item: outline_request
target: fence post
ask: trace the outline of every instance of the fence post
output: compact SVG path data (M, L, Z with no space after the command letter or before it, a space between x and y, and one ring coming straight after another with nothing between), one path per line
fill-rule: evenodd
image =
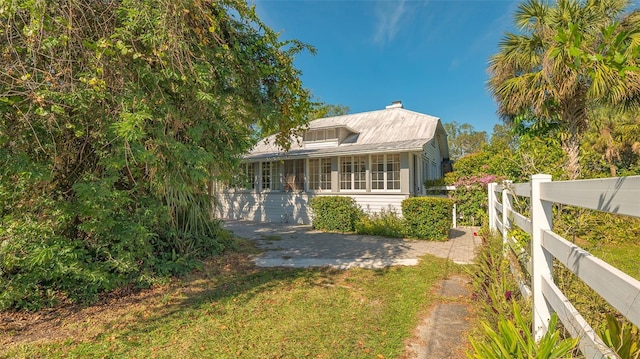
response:
M545 278L552 281L553 265L553 256L542 247L542 231L552 229L552 202L541 200L541 184L552 180L551 175L541 174L531 176L531 209L532 231L531 249L532 271L533 313L533 319L532 330L536 340L540 340L548 330L548 324L552 311L545 299L542 290L542 279Z
M509 215L512 208L512 196L511 189L512 181L508 180L503 181L502 202L502 220L503 228L502 232L503 238L503 250L507 251L506 250L508 245L508 230L512 227L509 219Z
M496 230L496 211L495 206L496 202L495 189L498 183L492 182L488 184L488 209L489 223L489 227L490 231Z
M457 210L456 203L453 203L452 216L452 225L454 229L457 228Z

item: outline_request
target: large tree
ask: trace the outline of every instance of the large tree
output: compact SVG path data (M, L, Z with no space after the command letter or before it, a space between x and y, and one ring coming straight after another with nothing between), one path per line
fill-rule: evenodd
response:
M206 185L232 168L239 156L254 144L253 130L279 134L276 141L286 149L291 133L306 122L312 104L293 63L296 54L310 47L297 41L280 41L279 36L261 22L254 11L244 0L16 0L0 2L0 251L0 308L15 306L37 306L58 292L79 299L127 282L147 278L145 271L171 271L181 264L180 257L204 255L223 247L219 229L211 219L211 204Z
M528 0L519 5L515 15L515 20L519 34L507 33L499 45L499 52L491 57L489 69L490 74L489 87L498 104L498 113L507 120L518 120L528 122L534 128L556 123L563 150L567 153L566 169L570 180L580 177L579 148L581 137L589 125L589 110L593 105L608 104L624 107L638 107L640 98L640 72L638 68L640 57L640 10L629 11L630 2L626 0L560 0L554 3L540 0Z
M452 160L457 160L466 155L478 152L487 144L487 134L483 131L476 131L472 125L467 123L459 124L455 121L449 123L445 123L444 126L447 134L447 138L450 149L450 156Z

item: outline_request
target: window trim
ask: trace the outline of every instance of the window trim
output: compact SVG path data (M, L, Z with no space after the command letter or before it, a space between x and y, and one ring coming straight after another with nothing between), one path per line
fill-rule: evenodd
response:
M333 184L332 177L332 157L324 157L322 158L309 158L307 164L308 171L307 192L331 192ZM311 187L315 184L321 187L323 183L328 183L328 188L323 188L317 189ZM325 178L323 181L323 175L328 176L328 180ZM312 164L312 162L317 162L317 167ZM330 170L328 172L324 172L323 169L328 169ZM315 169L318 173L313 173ZM315 180L317 177L317 183Z
M261 163L260 170L260 192L283 192L282 173L282 164L278 161L266 161ZM268 165L269 174L268 175L269 183L268 181L269 186L267 188L265 185L266 183L265 178L265 165ZM277 183L279 188L273 188L273 183Z
M400 153L385 153L383 154L374 154L370 155L370 170L371 174L370 177L371 192L375 192L379 193L384 192L402 192L401 167L401 158ZM396 156L398 157L397 166L398 166L397 171L389 171L388 166L394 162L389 162L389 157ZM374 167L374 156L382 156L382 165L383 170L381 171ZM378 184L381 182L383 183L383 188L374 188L374 173L378 174L382 173L382 179L375 179ZM389 189L388 186L389 181L397 182L398 188ZM390 180L389 177L389 172L397 172L397 181L395 178ZM376 162L376 166L380 164L380 162Z
M353 192L367 192L368 179L367 172L368 168L369 156L365 155L353 155L349 156L339 156L339 166L338 187L339 191L344 192L350 191ZM348 181L343 181L343 175L345 174L343 165L343 161L348 159L349 163L350 171L347 173L349 177ZM357 171L356 166L356 160L358 164L364 163L364 171ZM359 177L356 181L356 174L364 174L364 181L360 180ZM356 182L364 185L364 188L355 189ZM351 188L343 188L343 184L348 184Z

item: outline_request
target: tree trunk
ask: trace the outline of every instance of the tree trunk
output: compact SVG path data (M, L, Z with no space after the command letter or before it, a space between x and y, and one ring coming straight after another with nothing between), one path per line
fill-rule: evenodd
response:
M570 180L575 180L579 178L581 174L581 167L579 162L580 154L580 145L582 136L588 125L588 121L585 103L582 96L578 96L565 104L562 117L565 127L566 133L561 138L561 146L567 157L567 161L565 166L565 170Z
M567 156L567 158L565 166L565 170L570 180L574 180L579 178L581 170L579 161L580 143L580 136L574 134L570 134L568 138L562 141L562 147Z

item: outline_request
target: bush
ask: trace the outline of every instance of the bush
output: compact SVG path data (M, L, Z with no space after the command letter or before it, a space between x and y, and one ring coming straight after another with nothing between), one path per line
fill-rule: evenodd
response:
M373 235L386 237L399 238L403 237L406 231L405 226L403 221L394 210L385 211L384 209L379 213L375 213L368 215L362 216L360 220L356 223L355 230L358 234Z
M340 196L320 196L311 199L310 204L313 211L313 228L322 230L346 232L354 232L356 224L363 215L361 210L353 198Z
M452 217L453 201L445 198L419 197L411 197L402 201L402 213L406 228L406 234L410 237L421 239L425 239L443 241L448 239L448 233L452 223Z

